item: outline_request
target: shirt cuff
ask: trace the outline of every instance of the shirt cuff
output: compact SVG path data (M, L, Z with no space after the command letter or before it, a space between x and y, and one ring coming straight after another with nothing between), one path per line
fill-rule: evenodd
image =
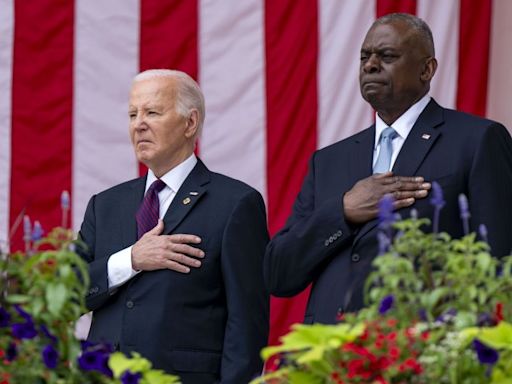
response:
M111 255L107 263L109 290L113 290L123 284L141 271L133 271L131 257L132 245L131 247L126 248Z

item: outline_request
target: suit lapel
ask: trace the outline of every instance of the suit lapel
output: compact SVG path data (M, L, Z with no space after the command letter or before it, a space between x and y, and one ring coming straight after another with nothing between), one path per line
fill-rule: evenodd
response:
M402 176L413 176L416 172L427 155L430 149L438 138L440 134L440 130L436 128L444 122L442 108L432 99L417 120L402 147L393 167L394 174Z
M413 176L427 155L430 149L440 135L440 131L436 128L444 122L442 108L432 99L417 120L403 145L392 169L395 175L402 176ZM378 219L374 219L364 224L357 234L354 240L354 245L365 235L375 227L378 223Z
M372 171L373 152L375 136L375 125L373 125L354 137L352 148L352 153L350 157L353 161L348 168L350 172L351 180L358 181L371 175Z
M120 221L121 219L121 231L124 244L133 245L137 240L137 226L135 216L144 196L146 180L147 175L137 179L130 185L131 193L128 193L121 207Z
M164 234L168 234L172 232L188 214L206 192L207 190L207 185L210 180L210 172L202 162L199 158L195 167L187 177L177 193L164 217Z

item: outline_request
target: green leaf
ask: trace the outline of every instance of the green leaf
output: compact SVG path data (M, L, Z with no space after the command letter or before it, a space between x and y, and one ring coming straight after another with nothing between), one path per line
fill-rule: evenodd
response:
M55 316L59 315L66 301L67 297L67 290L65 285L61 283L49 283L46 287L46 300L49 312Z
M143 358L140 354L133 352L131 358L126 357L123 353L119 352L114 352L110 357L109 362L109 366L114 374L114 377L119 378L126 370L130 370L132 372L142 372L147 371L151 369L151 363L147 359Z
M14 304L21 304L29 302L31 298L30 297L29 295L17 294L11 294L6 297L7 302Z

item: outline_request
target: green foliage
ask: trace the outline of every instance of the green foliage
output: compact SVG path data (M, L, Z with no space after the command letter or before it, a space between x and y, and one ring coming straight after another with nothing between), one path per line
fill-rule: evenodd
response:
M0 268L3 272L0 276L0 383L81 384L100 384L119 383L123 372L122 367L130 368L132 372L142 372L141 384L157 384L178 383L178 378L151 369L151 363L138 355L131 359L124 357L120 353L111 355L109 363L115 373L112 378L97 370L82 370L78 359L83 352L80 343L74 336L74 322L86 311L85 296L89 281L87 265L73 250L77 243L71 230L56 228L45 238L35 243L27 253L18 252L0 256ZM43 349L52 347L58 355L53 358L43 357ZM54 359L55 367L50 363Z
M302 377L307 377L308 382L329 383L421 383L455 384L510 383L512 375L512 325L501 320L512 319L512 256L500 260L490 256L488 244L477 240L474 233L459 239L453 239L447 234L424 233L421 228L430 222L426 219L411 218L393 224L397 234L388 252L375 258L372 271L365 284L366 308L356 313L347 314L342 323L331 326L295 326L290 334L283 337L281 346L264 348L263 358L278 357L278 369L253 383L303 383ZM474 337L500 353L497 364L481 363L473 345ZM392 303L390 310L383 310L381 304L387 300ZM404 353L409 355L410 359L404 359Z

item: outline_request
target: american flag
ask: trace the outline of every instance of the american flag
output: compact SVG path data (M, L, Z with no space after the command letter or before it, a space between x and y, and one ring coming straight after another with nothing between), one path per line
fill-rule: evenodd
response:
M512 127L512 110L508 93L512 86L512 26L512 2L503 0L145 0L0 0L0 241L5 249L9 238L9 231L19 214L27 214L48 229L61 223L60 194L64 189L71 192L71 224L78 230L88 200L92 194L141 174L128 138L127 99L132 77L141 70L152 68L172 68L186 71L198 80L206 97L206 124L198 148L199 155L211 169L242 180L258 189L266 199L270 232L274 233L284 224L307 169L307 162L313 151L366 128L373 122L372 111L360 96L358 85L359 48L368 28L377 16L398 11L416 14L428 22L433 31L439 67L430 94L443 105L490 117ZM274 343L290 324L301 320L307 296L306 292L292 300L276 299L272 305L270 342ZM21 247L21 234L18 230L10 243L11 250ZM349 164L339 164L340 173Z

